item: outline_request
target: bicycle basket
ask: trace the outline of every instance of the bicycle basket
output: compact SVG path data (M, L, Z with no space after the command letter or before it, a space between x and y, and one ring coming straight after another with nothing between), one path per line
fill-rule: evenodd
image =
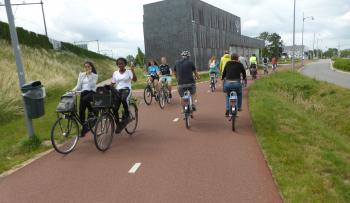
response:
M104 87L98 87L95 94L93 96L93 100L92 107L95 108L108 108L112 107L112 91Z
M56 108L56 112L60 112L62 113L67 112L71 112L75 111L76 108L75 99L76 96L74 94L70 93L67 93L62 96L60 101L57 107Z

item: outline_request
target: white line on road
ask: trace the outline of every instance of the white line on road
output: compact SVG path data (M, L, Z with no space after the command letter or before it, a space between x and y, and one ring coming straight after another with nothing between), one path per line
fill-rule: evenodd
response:
M179 118L176 118L172 121L174 122L178 122L179 120Z
M136 172L141 165L141 163L135 163L132 167L128 172L129 173L136 173Z

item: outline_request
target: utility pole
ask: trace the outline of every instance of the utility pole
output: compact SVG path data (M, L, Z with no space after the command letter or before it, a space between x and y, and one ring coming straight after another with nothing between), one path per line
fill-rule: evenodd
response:
M19 85L20 89L24 85L26 81L25 78L25 74L23 69L23 65L21 57L20 46L19 48L18 38L14 21L14 18L11 6L11 4L10 0L5 0L5 5L8 19L11 37L11 42L16 61L16 65L17 73L19 81ZM24 103L24 98L22 97L23 100L24 112L26 123L28 133L30 138L34 137L34 132L32 124L32 120L28 117L28 112Z
M293 22L293 41L292 56L292 68L294 71L295 67L295 14L296 4L296 0L294 0L294 7Z
M36 3L21 3L11 4L11 6L15 6L30 5L38 5L40 4L41 6L43 18L45 33L46 37L48 37L46 23L44 12L44 9L42 0L40 1L42 2ZM4 4L0 4L0 6L5 6Z
M315 44L315 32L314 32L313 45L313 52L312 50L313 55L313 59L314 59L315 53L315 46L314 48Z
M44 25L45 29L45 34L47 38L48 36L47 29L45 17L43 4L42 0L41 1L41 3L40 1L42 12Z

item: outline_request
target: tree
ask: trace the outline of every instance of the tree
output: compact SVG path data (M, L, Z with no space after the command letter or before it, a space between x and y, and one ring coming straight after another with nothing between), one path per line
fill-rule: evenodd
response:
M135 63L135 57L131 55L128 55L126 58L130 66L131 62L134 63Z
M348 50L343 50L340 52L340 56L344 58L350 58L350 49L346 49Z
M334 48L329 48L324 54L325 57L327 58L331 58L335 56L338 56L338 49Z
M271 58L274 56L280 57L282 55L283 47L283 41L281 40L281 36L276 33L271 33L271 34L267 32L263 32L259 35L258 39L264 40L266 45L262 50L262 55Z
M138 52L136 56L135 61L136 65L143 66L145 62L145 56L141 49L138 47Z

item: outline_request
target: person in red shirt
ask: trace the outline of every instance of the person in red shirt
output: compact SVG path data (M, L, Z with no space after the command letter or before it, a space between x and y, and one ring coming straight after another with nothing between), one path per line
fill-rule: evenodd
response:
M272 59L271 63L272 61L272 67L274 72L277 68L277 59L274 55L273 57Z

